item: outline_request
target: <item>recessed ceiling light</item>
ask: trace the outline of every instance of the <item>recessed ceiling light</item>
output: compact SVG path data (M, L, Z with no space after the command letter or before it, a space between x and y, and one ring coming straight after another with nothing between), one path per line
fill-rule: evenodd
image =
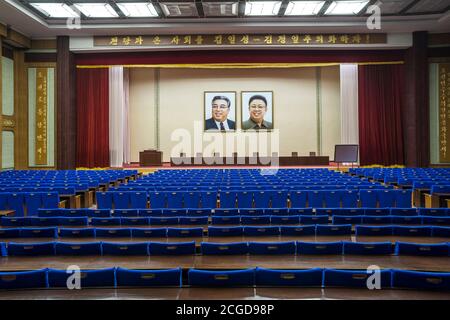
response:
M60 18L79 17L79 14L72 9L72 8L67 5L63 3L31 3L29 4L38 10L46 16L52 18Z
M279 10L281 5L281 1L250 1L245 3L245 15L248 16L273 16L278 15Z
M121 2L117 3L117 5L124 14L125 16L130 17L157 17L159 16L153 4L149 2L147 3L143 2L139 2L133 3L126 2L120 3Z
M204 1L206 2L202 2L203 10L205 14L205 16L237 16L238 12L238 2L214 2Z
M286 9L285 15L289 16L290 15L294 16L307 15L317 15L325 3L325 1L293 1L288 3L288 5Z
M359 13L369 2L368 0L362 0L364 1L359 0L355 1L347 0L349 1L333 1L326 11L324 15L355 15Z
M99 18L105 18L118 17L118 15L116 11L109 4L105 3L74 3L75 7L79 9L86 17Z

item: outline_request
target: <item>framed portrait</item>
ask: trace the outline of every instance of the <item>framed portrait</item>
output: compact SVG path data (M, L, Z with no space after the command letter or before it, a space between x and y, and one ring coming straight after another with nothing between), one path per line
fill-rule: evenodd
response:
M236 131L236 92L232 91L222 92L212 92L208 91L204 93L204 131L212 131L219 132Z
M241 94L242 130L271 130L274 128L273 119L274 111L273 98L273 91L243 91Z

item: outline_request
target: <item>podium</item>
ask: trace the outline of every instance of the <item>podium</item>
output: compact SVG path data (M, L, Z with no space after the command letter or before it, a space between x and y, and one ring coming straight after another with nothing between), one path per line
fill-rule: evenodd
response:
M144 150L139 153L139 162L140 166L162 166L162 153L161 151L153 150Z

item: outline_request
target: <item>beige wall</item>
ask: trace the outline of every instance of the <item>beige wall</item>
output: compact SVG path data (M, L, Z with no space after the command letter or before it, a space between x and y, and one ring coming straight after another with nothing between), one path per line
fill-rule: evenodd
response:
M340 141L339 84L339 67L321 68L320 90L322 105L320 110L317 98L318 86L315 68L281 69L160 69L159 81L155 83L155 70L150 68L130 69L130 116L131 138L131 161L138 161L138 153L145 149L157 147L157 139L155 130L157 119L155 114L159 114L159 149L163 151L165 161L169 161L172 148L179 142L170 140L174 131L181 128L201 142L202 134L204 139L224 136L220 134L202 133L204 108L203 91L237 91L237 127L240 128L241 117L240 110L240 91L259 91L272 90L274 94L274 127L279 130L280 143L279 150L281 155L290 155L292 151L297 151L301 155L307 155L311 151L319 151L318 133L321 132L321 139L323 154L333 157L334 147ZM229 154L238 150L237 143L244 140L243 134L227 134L225 136L234 140L235 146L228 150L219 146L208 147L205 153L218 152ZM245 153L250 154L254 151L255 143L248 143ZM195 154L193 142L189 150L182 150L188 154ZM318 113L321 109L322 124L318 124ZM194 124L197 120L200 126L199 131L195 131ZM159 104L159 112L155 110L157 100ZM203 141L203 147L208 146L209 142Z

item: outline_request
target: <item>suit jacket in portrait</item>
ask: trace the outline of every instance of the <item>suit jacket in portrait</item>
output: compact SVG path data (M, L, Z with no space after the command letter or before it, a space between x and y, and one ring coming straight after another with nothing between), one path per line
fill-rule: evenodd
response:
M261 127L259 127L250 117L249 119L243 122L242 125L242 130L250 130L252 129L257 130L262 129L266 129L268 130L273 129L272 124L271 122L264 120L263 121Z
M212 118L208 118L210 119L205 120L205 130L219 130L216 124L214 119ZM226 120L229 128L229 130L235 130L235 122L231 120L228 119Z

